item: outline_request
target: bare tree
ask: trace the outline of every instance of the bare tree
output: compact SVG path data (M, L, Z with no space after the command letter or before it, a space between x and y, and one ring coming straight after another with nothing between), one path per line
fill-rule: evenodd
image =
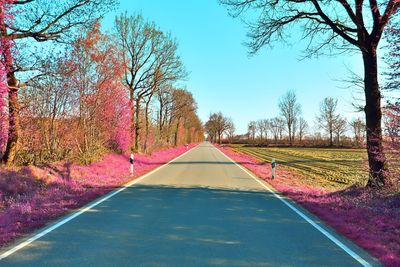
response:
M251 39L249 44L252 54L277 40L285 40L285 31L291 28L290 26L297 24L303 26L303 37L311 39L307 51L311 55L316 55L321 52L323 48L328 48L331 53L351 52L354 48L362 54L364 73L365 112L366 122L368 155L370 171L370 177L368 183L368 187L381 187L385 185L385 174L386 162L382 141L382 133L381 122L382 118L381 101L381 94L378 79L377 49L383 33L388 23L400 7L400 1L396 0L377 1L372 0L367 3L362 0L357 0L352 3L348 0L330 1L306 0L287 0L283 1L269 0L219 0L230 8L232 16L238 16L248 9L254 11L249 18L259 19L254 23L249 22L250 28L249 35ZM369 14L365 14L365 10L369 10Z
M119 42L119 46L121 51L125 69L125 83L129 91L132 104L132 116L131 129L135 136L135 142L134 149L139 151L139 135L141 127L140 119L141 103L146 99L145 103L150 102L155 92L159 89L161 84L178 80L182 78L186 75L181 61L177 53L177 43L170 36L163 33L152 23L145 21L141 15L129 16L124 14L117 17L115 21L115 26ZM145 115L145 128L147 128L148 123Z
M154 73L154 67L157 62L156 54L157 46L160 41L161 36L161 32L156 29L154 24L146 21L141 15L129 16L125 13L115 18L115 27L122 58L125 75L124 80L129 92L130 96L132 110L131 119L132 117L131 126L132 140L135 140L134 149L139 150L139 136L140 124L139 117L142 99L148 92L148 81Z
M268 139L269 121L266 119L261 119L256 122L257 126L257 130L259 134L260 138L260 143L264 143L263 142L268 140Z
M208 120L205 124L205 130L207 134L208 138L209 141L215 143L213 142L217 142L217 133L212 121Z
M294 91L290 90L282 97L279 103L279 106L281 114L285 119L289 138L289 143L292 147L294 140L295 128L295 124L297 117L300 113L301 111L301 107L297 100L296 93L295 95Z
M172 93L172 97L173 101L172 106L172 110L170 118L170 125L172 125L174 121L175 123L173 134L174 146L178 145L179 130L181 125L185 122L184 118L195 112L197 108L197 105L191 93L183 89L175 89Z
M342 135L346 132L348 124L346 120L346 119L343 118L339 116L335 121L334 126L334 132L336 136L337 144L339 147Z
M275 117L275 118L270 119L270 129L272 133L274 139L274 143L276 144L278 143L278 139L281 140L282 138L282 132L284 131L285 123L284 119L283 119L279 117Z
M254 121L250 121L248 124L248 139L251 140L252 144L253 142L254 144L256 135L257 129L257 123Z
M299 120L299 140L300 144L301 144L305 134L306 134L307 131L309 127L307 121L303 118L301 117Z
M355 146L360 147L363 142L365 129L365 124L361 118L357 118L350 122L350 126L352 129L354 134L354 138Z
M338 101L337 99L334 99L330 97L327 97L321 102L320 107L320 112L318 116L316 117L318 125L326 131L329 135L329 145L333 147L333 140L334 128L335 124L339 117L339 116L336 112Z
M227 118L226 123L226 127L225 132L228 138L228 141L231 143L233 140L235 133L236 129L234 124L231 118Z
M216 113L210 114L209 118L206 124L206 128L210 134L212 134L218 139L213 141L218 141L219 144L221 144L221 140L223 133L227 130L228 126L232 126L233 124L232 125L228 125L229 119L224 116L221 112Z

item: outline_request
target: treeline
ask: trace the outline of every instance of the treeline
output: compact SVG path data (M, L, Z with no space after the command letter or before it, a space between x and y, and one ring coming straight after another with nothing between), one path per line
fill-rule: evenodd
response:
M152 22L147 21L140 15L123 14L116 17L112 32L102 32L99 18L115 5L114 1L89 0L57 3L48 1L49 8L42 7L38 1L1 2L0 30L1 36L1 63L0 88L1 100L0 155L4 164L35 164L63 160L75 160L88 164L106 151L127 152L133 151L149 153L157 148L201 141L203 137L203 126L197 115L197 107L192 93L175 85L186 77L186 71L178 54L176 41L168 34L163 32ZM23 10L38 10L29 15Z
M205 128L208 138L211 142L242 143L261 146L295 146L358 147L366 147L366 126L364 121L360 117L349 121L338 113L338 100L330 97L325 98L321 101L318 113L314 120L315 128L310 127L308 122L301 115L301 106L294 91L288 91L280 100L278 106L280 113L277 117L261 119L248 122L247 133L241 135L235 134L235 127L231 119L225 116L221 112L211 114L208 120L205 124ZM391 143L398 143L400 131L399 122L399 111L398 104L391 104L386 106L384 114L384 130L386 141L391 141Z

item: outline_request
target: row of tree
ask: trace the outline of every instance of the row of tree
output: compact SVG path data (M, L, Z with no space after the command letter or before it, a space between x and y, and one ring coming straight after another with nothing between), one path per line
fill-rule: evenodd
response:
M115 6L114 0L80 0L56 2L41 0L26 1L0 0L0 33L1 37L0 66L0 155L4 164L11 165L17 158L20 163L39 163L75 157L84 162L90 161L107 149L123 152L134 151L149 152L155 148L201 141L203 137L203 126L196 113L197 107L192 94L186 90L177 88L176 84L187 75L177 52L177 43L170 35L163 32L153 23L145 20L141 15L122 14L116 17L113 32L102 33L99 18Z
M221 142L221 137L224 133L227 142L247 142L251 144L268 145L272 143L275 145L312 145L325 146L344 145L346 140L348 145L352 145L358 147L365 145L365 123L359 118L353 120L349 122L339 114L337 108L338 100L330 97L325 98L321 103L319 112L315 119L318 129L325 130L322 132L319 131L313 132L308 123L301 115L301 106L298 102L294 91L288 91L279 101L280 116L269 119L262 119L249 122L247 133L243 136L235 135L235 127L231 119L226 117L221 113L215 113L210 115L208 120L205 125L205 129L210 141ZM353 138L347 138L344 134L350 130L353 134Z
M287 41L287 37L293 35L285 33L296 25L303 30L302 37L311 40L306 47L307 56L319 55L325 52L333 54L358 51L363 62L364 74L362 80L362 87L364 92L365 102L363 109L365 113L367 144L370 178L367 185L376 188L383 187L386 183L387 164L383 142L381 94L381 88L379 84L378 75L380 71L378 67L378 48L385 30L398 41L398 30L395 26L398 21L396 15L400 7L400 1L396 0L376 1L319 1L315 0L295 1L253 0L219 0L226 5L233 16L242 16L250 30L248 36L250 37L249 46L251 53L255 53L265 46L270 46L276 41ZM394 68L395 76L398 75L398 68ZM397 44L395 51L399 52Z

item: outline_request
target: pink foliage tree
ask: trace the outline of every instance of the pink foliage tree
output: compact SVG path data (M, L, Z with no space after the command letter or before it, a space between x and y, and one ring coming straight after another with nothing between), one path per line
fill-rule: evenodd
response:
M74 60L77 67L85 60L92 70L89 74L92 89L84 93L85 103L95 114L96 127L103 133L101 138L113 147L123 152L128 152L130 144L130 128L129 128L131 117L131 108L129 99L121 80L123 73L119 59L117 48L113 45L109 36L101 32L99 22L84 37L77 42L74 54L76 55ZM79 73L74 78L76 85L81 82Z
M0 156L4 152L5 146L8 139L7 137L8 129L8 97L7 74L12 63L12 59L11 50L13 43L9 38L5 37L4 38L5 34L0 34ZM11 25L13 17L10 12L11 5L13 4L14 0L0 0L0 25L4 25L6 21ZM0 27L0 33L6 33L6 27Z

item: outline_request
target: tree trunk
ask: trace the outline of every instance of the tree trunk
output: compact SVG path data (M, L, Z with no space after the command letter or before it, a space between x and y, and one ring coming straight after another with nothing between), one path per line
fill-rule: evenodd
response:
M161 100L160 102L159 119L159 132L160 140L163 140L163 120L164 122L163 117L163 104Z
M333 147L333 134L332 130L329 131L330 137L330 145L329 143L330 147Z
M178 118L177 123L177 124L174 136L174 145L176 148L178 141L178 135L180 123L180 118Z
M131 113L130 131L131 140L130 143L130 149L134 148L134 141L132 140L136 140L135 131L135 111L134 96L134 92L132 88L129 89L130 93L130 97Z
M149 131L149 121L148 114L149 106L151 98L151 96L147 102L146 100L145 111L145 135L144 146L144 150L147 154L148 139Z
M386 168L386 161L382 141L382 136L381 119L382 115L381 108L381 95L378 80L378 71L376 49L375 47L369 47L363 52L365 97L366 101L365 109L367 138L367 147L369 166L369 174L368 187L379 188L384 186L386 182L385 172Z
M136 152L138 152L140 148L139 147L139 143L140 121L140 103L141 99L139 98L136 99L135 114L135 146L134 148Z
M18 94L17 80L14 74L12 72L7 75L8 80L9 92L9 121L8 138L5 152L2 159L2 163L8 166L12 165L16 154L18 149L20 129L19 107Z

